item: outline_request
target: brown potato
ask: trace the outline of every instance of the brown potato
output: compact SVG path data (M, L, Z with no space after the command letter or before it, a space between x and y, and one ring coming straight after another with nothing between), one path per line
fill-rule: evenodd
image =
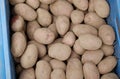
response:
M37 14L34 10L34 9L31 8L31 7L24 3L18 3L20 4L16 4L14 8L15 13L21 16L26 20L28 21L32 21L36 19L37 18Z
M42 8L48 10L49 10L49 5L47 4L43 4L43 2L40 6L40 8Z
M113 44L115 40L115 33L112 27L113 26L107 25L102 25L99 29L99 36L102 40L104 44L109 45L113 45Z
M26 43L26 39L24 35L22 34L24 33L18 32L14 33L12 36L11 49L12 55L15 57L20 57L23 53L25 49L27 44Z
M83 66L83 70L85 78L86 79L100 79L100 75L98 70L95 64L91 62L86 62Z
M73 58L69 60L67 64L66 73L66 78L69 79L83 79L83 74L82 65L81 61L77 58Z
M71 13L73 9L73 7L70 3L65 0L56 0L56 2L50 5L50 10L53 14L53 15L57 16L61 15L70 16Z
M50 79L51 69L50 65L47 61L43 60L41 60L37 62L35 71L36 79Z
M50 4L58 0L40 0L40 2L46 4Z
M70 56L71 52L71 48L67 45L60 43L56 43L52 45L51 45L48 50L48 53L50 57L63 61L68 59ZM57 53L56 54L56 52L57 52Z
M53 59L47 55L43 57L42 56L42 60L44 60L48 62L49 62Z
M101 74L105 74L111 72L115 67L117 63L117 61L115 57L113 56L109 56L105 58L98 64L99 73L100 71Z
M114 73L109 73L102 75L101 79L119 79L119 77Z
M9 0L10 4L13 5L20 3L25 2L25 0Z
M33 9L37 9L38 8L40 4L39 0L26 0L26 4L27 4L33 8Z
M26 49L24 53L21 57L20 62L22 67L25 68L29 68L34 66L37 60L38 56L38 51L36 45L32 44L29 44Z
M88 11L90 12L94 12L95 11L94 7L95 9L94 4L94 0L89 0L89 6Z

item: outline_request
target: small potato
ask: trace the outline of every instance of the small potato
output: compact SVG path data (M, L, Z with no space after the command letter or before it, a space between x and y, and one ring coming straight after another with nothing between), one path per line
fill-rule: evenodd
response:
M12 36L11 50L13 56L16 57L20 57L23 53L25 49L27 44L26 43L26 39L24 35L22 34L24 33L19 32L15 32Z
M46 28L40 28L36 30L35 30L34 34L32 35L34 35L34 39L38 42L42 44L49 44L53 42L55 38L55 35L54 34L50 29Z
M63 62L55 59L51 59L53 60L50 60L50 62L52 69L59 69L66 70L66 64Z
M67 32L65 36L63 37L62 42L65 44L70 45L68 46L72 47L74 43L76 38L73 32Z
M82 54L82 59L81 59L83 63L89 62L93 62L94 64L98 64L101 60L103 58L104 54L102 50L96 50L94 51L85 51L83 55Z
M98 29L101 25L105 24L105 20L100 17L95 13L94 12L90 12L86 14L84 20L85 23L89 25L93 26Z
M20 64L18 64L15 69L16 69L16 73L19 74L23 71L23 69Z
M88 11L90 12L94 12L95 11L94 7L95 9L94 4L94 0L89 0L89 6Z
M51 78L49 79L66 79L65 72L61 69L54 69L51 73Z
M45 27L50 25L52 21L52 17L50 13L46 10L41 8L38 8L37 11L38 16L37 19L39 23L40 24Z
M17 32L23 31L25 27L24 25L25 23L23 17L22 17L18 15L17 15L13 17L12 20L12 24L11 25L12 31Z
M50 65L47 61L43 60L41 60L37 62L35 71L36 79L50 79L51 69Z
M84 53L85 49L83 49L80 45L79 40L76 40L74 45L73 48L73 49L77 54L82 55Z
M42 56L42 60L44 60L48 62L49 62L53 59L47 55L43 57Z
M79 10L73 10L71 14L71 19L73 24L78 24L83 22L84 18L84 12L83 12Z
M16 4L14 8L15 13L21 16L26 20L28 21L32 21L36 19L37 18L37 14L34 10L34 9L31 8L31 7L24 3L18 3L20 4Z
M46 4L50 4L58 0L40 0L40 2Z
M101 74L105 74L111 72L115 67L117 63L117 61L115 57L113 56L109 56L105 58L98 64L99 73L100 71Z
M102 25L99 29L99 36L102 40L104 44L109 45L113 45L113 44L115 40L115 33L112 27L113 26L107 25Z
M110 10L109 6L106 0L94 0L94 8L96 12L100 17L104 18L108 17ZM100 8L100 6L101 6L101 7Z
M48 10L49 10L49 5L47 4L43 4L43 2L40 6L40 8L42 8Z
M67 64L66 73L66 78L69 79L83 79L83 74L82 65L81 61L77 58L73 58L69 60Z
M102 75L101 79L119 79L119 77L114 73L109 73Z
M13 5L20 3L22 3L26 1L24 0L9 0L10 4Z
M28 44L35 44L37 46L38 52L38 57L40 58L45 56L47 52L47 50L45 46L45 45L39 43L35 41L29 41Z
M30 69L26 69L21 72L19 79L35 79L35 72L33 68L28 68Z
M78 38L80 35L86 34L90 34L97 35L97 29L96 29L93 27L89 25L85 24L78 24L74 25L72 30Z
M87 50L95 50L99 49L102 45L102 42L100 38L94 35L90 34L86 34L79 36L79 40L78 38L81 48L82 47Z
M77 7L79 9L84 11L88 9L88 0L72 0L73 3L75 7Z
M50 57L63 61L68 59L70 56L71 52L71 48L67 45L60 43L56 43L52 45L51 45L48 50L48 53Z
M69 17L72 11L73 11L73 7L70 3L65 0L56 0L56 2L50 5L50 11L56 16L64 15Z
M40 4L39 0L26 0L26 4L27 4L33 8L33 9L37 9L38 8Z
M64 16L58 16L56 20L56 27L58 32L62 37L69 29L70 22L68 17Z
M86 62L83 66L83 68L85 79L100 79L100 75L98 70L95 64L91 62Z
M29 39L33 40L34 38L33 39L33 35L35 31L35 30L41 27L38 23L37 21L30 21L32 22L28 22L27 25L27 34L29 38Z
M110 45L106 45L104 44L101 48L103 51L105 56L109 56L113 54L114 52L114 48L111 44L111 47Z
M20 62L22 67L25 68L29 68L34 66L37 60L38 56L38 51L36 45L32 44L29 44L26 49L24 53L21 57Z

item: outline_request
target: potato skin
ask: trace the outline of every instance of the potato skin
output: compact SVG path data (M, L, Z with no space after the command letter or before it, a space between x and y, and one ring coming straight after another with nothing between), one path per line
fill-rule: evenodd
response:
M40 5L40 9L41 8L48 10L49 10L49 6L50 5L46 4L41 3Z
M32 21L36 19L37 18L37 14L34 10L34 9L31 8L31 7L24 3L18 3L20 4L16 4L14 8L15 13L21 16L26 20L28 21Z
M40 2L46 4L50 4L58 0L40 0Z
M113 56L109 56L105 58L98 64L99 73L100 71L101 74L105 74L111 72L115 67L117 63L117 61L115 57Z
M67 45L60 43L56 43L52 45L51 45L48 50L48 55L51 57L62 61L67 60L70 56L71 52L71 48ZM57 53L56 54L56 52L57 52Z
M12 36L12 40L11 44L12 42L11 47L11 51L13 56L15 57L19 57L23 54L27 44L26 43L26 39L24 35L22 34L24 33L19 32L15 32Z
M83 66L83 68L85 79L100 79L100 75L98 70L95 64L91 62L86 62Z
M102 40L104 44L109 45L113 45L113 44L115 40L115 33L113 29L110 25L102 25L99 29L99 36Z
M42 60L44 60L48 62L49 62L53 59L47 55L43 57L42 56Z
M24 0L9 0L10 4L13 5L20 3L22 3L26 1Z
M35 71L36 79L50 79L51 69L50 65L47 61L43 60L41 60L37 62Z
M83 79L83 74L82 65L81 61L77 58L72 58L68 61L66 71L66 78L69 79Z
M101 79L119 79L119 77L114 73L109 73L102 75Z
M38 56L38 51L36 45L32 44L29 44L26 49L24 53L21 57L20 62L22 67L25 68L29 68L34 66L37 60Z
M38 8L40 4L39 0L26 0L26 4L27 4L33 8L33 9L37 9Z
M95 9L94 4L94 0L89 0L89 6L88 11L90 12L94 12L95 11L94 7Z

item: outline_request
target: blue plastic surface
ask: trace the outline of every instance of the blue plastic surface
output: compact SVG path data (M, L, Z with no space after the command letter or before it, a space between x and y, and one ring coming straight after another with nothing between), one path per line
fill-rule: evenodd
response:
M8 0L0 0L0 37L1 35L0 40L0 79L15 79L15 75L13 61L11 57L10 48L10 41L9 34L10 36L9 29L9 7ZM116 33L116 40L114 44L115 50L115 56L117 57L118 61L118 63L115 69L115 71L118 75L120 78L120 0L107 0L109 4L111 9L110 11L110 15L107 19L108 24L110 24L114 29Z

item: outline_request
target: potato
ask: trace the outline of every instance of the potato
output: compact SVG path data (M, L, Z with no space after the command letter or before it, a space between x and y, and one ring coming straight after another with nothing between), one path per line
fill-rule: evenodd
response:
M56 2L50 5L50 10L53 14L53 15L57 16L62 15L68 16L68 18L73 10L73 7L70 3L65 0L56 0Z
M26 0L26 4L27 4L33 8L33 9L37 9L38 8L40 4L39 0Z
M25 23L23 17L22 17L18 15L17 15L12 18L12 22L11 27L12 31L17 32L23 31L25 27L24 25Z
M73 52L72 50L71 55L68 60L68 61L72 58L76 58L80 59L80 57L74 50Z
M70 22L68 17L64 16L58 16L56 20L56 27L58 32L62 37L69 29Z
M40 6L40 8L42 8L48 10L49 10L49 5L47 4L43 4L43 2Z
M49 44L53 42L55 38L55 35L54 34L50 29L46 28L40 28L36 30L35 31L33 35L35 40L40 43L43 44Z
M115 57L113 56L109 56L105 58L98 64L99 73L100 71L101 74L105 74L111 72L115 67L117 63L117 61Z
M114 73L109 73L102 75L101 79L119 79L119 77Z
M65 34L62 40L63 43L68 45L72 47L74 43L76 38L73 32L67 32L66 35Z
M86 34L90 34L97 35L97 29L96 29L93 27L89 25L85 24L78 24L74 25L72 30L78 38L80 35Z
M66 0L71 3L72 3L72 0Z
M38 51L36 45L32 44L29 44L26 49L24 53L21 57L20 62L22 67L25 68L29 68L34 66L37 60L38 56Z
M53 59L47 55L43 57L42 56L42 60L44 60L48 62L49 62Z
M47 52L46 46L35 41L30 41L27 43L31 44L35 44L37 46L38 52L38 57L40 58L45 56Z
M25 2L25 0L9 0L10 4L13 5L20 3Z
M37 62L35 71L36 79L50 79L51 69L50 65L47 61L43 60L41 60Z
M83 66L83 70L85 79L100 79L100 75L98 70L95 64L91 62L86 62Z
M41 27L38 23L37 21L30 21L32 22L28 22L27 25L27 34L29 38L29 39L33 40L34 38L33 39L33 35L35 31L35 30Z
M51 73L51 78L49 79L66 79L65 72L61 69L54 69Z
M55 59L51 59L53 60L50 60L50 64L53 70L54 69L59 69L66 70L66 64L63 62Z
M88 0L74 0L72 1L74 5L74 6L78 8L79 9L84 11L88 9Z
M95 11L94 7L95 9L94 4L94 0L89 0L89 6L88 11L90 12L94 12Z
M96 50L94 51L85 51L83 55L82 54L82 59L81 59L83 63L90 62L95 63L93 64L98 64L101 60L103 58L104 54L102 50Z
M73 10L71 14L71 20L73 24L78 24L83 22L84 18L84 13L82 11L78 10Z
M74 45L73 48L73 49L77 54L82 55L84 53L85 49L83 49L79 43L79 40L76 40Z
M32 21L36 19L37 18L37 14L34 10L34 9L31 8L31 7L24 3L18 3L20 4L16 4L14 8L15 13L21 16L26 20L28 21Z
M73 58L69 60L67 64L66 73L66 78L69 79L83 79L83 73L81 61L77 58Z
M108 17L110 11L109 6L106 0L95 0L94 3L94 8L96 12L100 17L104 18ZM100 8L100 6L101 6L101 7Z
M102 45L102 42L100 38L94 35L90 34L86 34L79 36L79 39L78 39L81 47L85 48L83 49L91 50L95 50L99 49Z
M23 70L21 74L20 75L19 79L35 79L35 72L33 68L31 68Z
M16 69L16 73L19 74L23 71L23 69L20 64L18 64L15 69Z
M102 40L104 44L109 45L113 45L113 44L115 40L115 33L112 27L113 26L107 25L102 25L99 29L99 36Z
M71 52L71 48L67 45L60 43L56 43L52 45L51 45L48 50L48 55L51 57L62 61L67 60L70 56ZM57 53L56 54L56 52L57 52Z
M26 43L26 39L24 35L22 34L24 33L19 32L15 32L12 36L11 49L12 55L15 57L20 57L23 53L25 49L27 44Z
M50 4L56 1L57 0L40 0L40 2L46 4Z
M37 19L40 25L44 26L45 27L50 25L52 21L52 17L50 13L46 10L41 8L38 8L37 11L38 16Z
M86 14L84 20L85 23L89 25L93 26L98 29L101 25L105 24L105 20L100 17L95 13L94 12L90 12Z

